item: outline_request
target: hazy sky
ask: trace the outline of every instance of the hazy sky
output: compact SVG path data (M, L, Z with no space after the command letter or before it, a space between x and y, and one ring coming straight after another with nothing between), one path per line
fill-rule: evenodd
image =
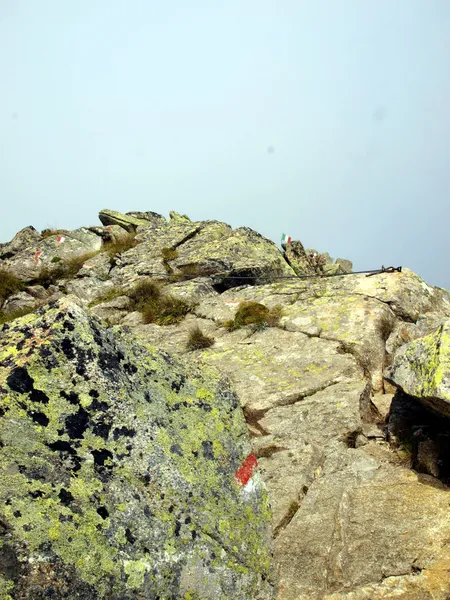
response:
M219 219L236 226L249 225L278 243L283 232L333 256L352 258L355 269L378 268L383 264L410 266L430 283L450 288L449 252L450 180L450 0L0 0L0 190L1 206L0 241L6 241L24 226L73 228L97 223L97 211L105 207L122 211L151 210L167 215L171 208L197 219Z

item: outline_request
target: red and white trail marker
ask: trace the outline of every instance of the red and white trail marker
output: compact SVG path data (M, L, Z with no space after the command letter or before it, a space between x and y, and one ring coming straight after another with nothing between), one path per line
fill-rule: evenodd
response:
M34 260L36 264L38 264L41 256L42 256L43 252L42 250L38 250L35 254L34 256Z
M63 236L58 236L57 239L57 243L63 243L65 241L65 237Z
M110 225L109 225L105 228L109 231L112 231L112 229Z
M251 480L258 466L256 455L252 452L242 463L236 472L234 476L236 481L240 486L245 487Z

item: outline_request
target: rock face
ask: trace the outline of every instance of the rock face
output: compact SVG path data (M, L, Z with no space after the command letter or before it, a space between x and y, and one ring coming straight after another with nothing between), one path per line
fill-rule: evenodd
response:
M298 600L357 600L397 598L404 600L447 600L450 588L449 559L450 420L448 416L448 339L450 292L429 286L411 270L373 275L350 274L351 262L306 250L297 240L280 252L273 243L248 228L235 229L216 221L194 222L172 211L169 221L153 212L123 214L102 210L103 227L89 229L102 246L71 279L41 284L22 278L25 287L8 298L4 305L29 302L27 296L43 303L61 293L74 294L77 305L61 303L7 325L0 339L5 345L4 382L20 367L33 379L33 387L51 400L39 403L32 390L14 390L0 380L5 398L3 452L13 466L5 467L11 500L0 515L6 541L0 567L5 586L15 585L11 598L42 597L43 571L64 590L79 585L79 598L126 598L204 599L215 598ZM150 279L175 307L181 299L190 309L164 327L150 321L136 299L135 285ZM80 530L77 545L95 537L106 551L92 561L111 560L103 589L90 568L92 562L75 560L50 527L75 540L75 524ZM262 304L278 318L236 328L234 318L242 302ZM188 339L199 330L215 343L193 352ZM39 547L24 526L37 505ZM267 541L265 487L271 504L272 540ZM93 522L84 520L103 505L109 510ZM272 544L275 575L272 581L269 549ZM58 527L48 511L58 506ZM105 252L112 235L118 250ZM53 588L54 598L65 597L55 582ZM80 423L85 429L80 437L71 437ZM11 257L0 260L0 271L10 265ZM114 355L118 361L100 359L104 352ZM82 478L88 482L82 492L75 482ZM87 366L85 373L79 371L80 355ZM91 402L92 381L99 396ZM68 503L61 509L60 491ZM242 414L251 438L246 439Z
M202 374L192 366L188 370L168 355L121 334L107 330L75 304L65 301L3 326L0 345L0 490L2 559L0 563L0 597L17 600L49 598L120 599L150 598L273 599L268 538L269 514L266 497L246 433L246 429L236 394L213 368Z
M407 394L420 399L432 408L449 417L450 413L450 320L446 320L435 332L408 343L401 347L396 354L394 361L387 374L387 379L403 390Z

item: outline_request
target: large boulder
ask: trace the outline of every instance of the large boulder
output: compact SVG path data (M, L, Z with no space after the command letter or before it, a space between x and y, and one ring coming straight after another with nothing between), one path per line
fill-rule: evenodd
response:
M141 225L146 226L148 219L144 218L138 218L130 214L125 215L119 212L107 209L102 209L99 214L99 218L104 226L119 226L125 229L130 232L135 231L137 227Z
M0 244L0 260L4 260L13 256L30 245L38 243L41 239L41 235L33 226L28 226L19 231L9 243L4 244Z
M393 363L386 373L386 377L390 382L399 387L407 394L415 397L432 408L445 415L450 417L450 320L447 320L432 333L401 346L394 356Z
M184 366L168 355L116 331L105 329L76 304L66 299L4 326L0 333L0 582L1 597L14 600L80 598L87 600L133 600L138 598L274 599L268 532L270 514L256 460L251 451L238 399L226 380L211 368L201 374L197 368Z
M185 279L201 276L214 276L212 280L214 285L221 289L226 289L241 284L251 284L270 281L279 277L295 276L294 272L286 262L274 243L249 228L241 228L234 230L228 225L214 221L194 222L176 219L166 223L155 223L139 228L136 238L137 245L120 256L111 275L120 285L127 285L139 276L152 276L166 279L169 274L174 278ZM167 258L166 250L172 251L172 256Z

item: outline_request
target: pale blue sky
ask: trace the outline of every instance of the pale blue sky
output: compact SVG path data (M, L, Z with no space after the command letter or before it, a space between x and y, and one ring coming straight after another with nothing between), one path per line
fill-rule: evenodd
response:
M450 207L450 0L151 0L0 0L0 192L1 204L0 241L5 241L23 226L72 228L96 223L99 209L168 211L173 208L196 219L219 219L236 226L249 225L278 243L283 231L310 247L353 260L356 270L401 264L414 269L430 283L450 288L448 219Z

